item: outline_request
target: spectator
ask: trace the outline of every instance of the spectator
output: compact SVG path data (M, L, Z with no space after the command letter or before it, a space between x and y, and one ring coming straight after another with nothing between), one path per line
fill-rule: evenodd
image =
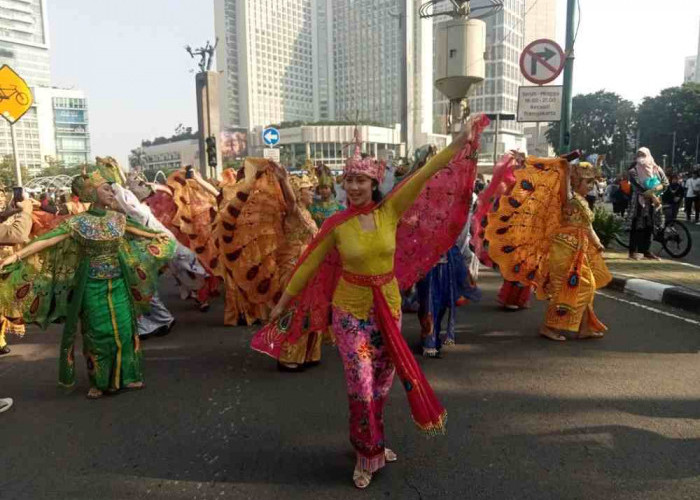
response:
M45 212L50 213L55 215L58 210L52 202L47 193L42 193L39 198L41 210Z
M29 198L16 203L16 207L2 214L8 218L0 224L0 258L7 256L15 251L14 246L26 244L29 241L29 237L32 226L32 217L33 203ZM14 330L16 334L18 329L23 329L24 325L15 325L5 316L8 312L0 308L0 356L11 352L6 343L5 335L8 330Z
M685 182L685 209L687 222L690 222L691 220L693 210L695 210L695 223L699 225L700 221L700 172L696 169L691 176Z
M676 220L684 197L684 189L678 174L672 174L668 189L662 194L662 201L664 206L665 214L667 220Z

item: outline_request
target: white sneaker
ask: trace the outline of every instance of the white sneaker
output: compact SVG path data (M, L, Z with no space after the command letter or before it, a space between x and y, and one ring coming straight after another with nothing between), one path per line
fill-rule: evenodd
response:
M12 407L14 401L10 398L0 398L0 413L4 412L8 410Z

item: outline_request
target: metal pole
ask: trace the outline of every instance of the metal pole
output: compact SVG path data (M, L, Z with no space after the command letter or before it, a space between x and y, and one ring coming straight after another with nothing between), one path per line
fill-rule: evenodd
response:
M575 15L577 4L577 0L567 0L566 44L565 52L566 56L564 72L563 93L563 97L561 117L559 147L561 155L571 150L571 126L572 104L572 95L574 60L574 43Z
M450 132L453 139L457 137L461 131L462 126L461 122L463 113L462 112L462 99L456 99L451 101L451 105Z
M546 156L544 155L540 155L539 152L539 148L540 126L540 122L536 122L536 126L534 140L534 155L537 156Z
M671 156L671 170L673 173L675 163L675 159L676 141L676 133L674 130L673 135L672 149Z
M697 165L699 161L700 141L700 135L699 133L696 137L695 159L695 165Z
M500 126L500 113L496 115L495 131L494 136L494 145L493 158L494 168L497 163L498 156L497 155L497 148L498 138Z
M16 131L13 124L10 124L11 135L14 163L15 172L16 186L22 186L22 177L20 163L18 154L17 145Z

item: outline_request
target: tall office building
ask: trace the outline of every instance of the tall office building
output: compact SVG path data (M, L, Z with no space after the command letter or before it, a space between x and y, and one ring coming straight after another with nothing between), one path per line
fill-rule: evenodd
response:
M216 31L220 41L217 57L218 69L224 73L221 94L224 126L254 128L284 121L355 120L378 123L392 127L398 123L407 123L405 136L411 146L414 134L419 145L429 141L432 130L432 23L417 16L421 0L215 0ZM407 71L406 92L402 78L403 68Z
M220 41L217 51L217 67L222 73L223 80L221 84L222 120L224 126L252 128L287 121L311 121L319 119L320 111L318 52L320 44L313 42L319 38L319 31L314 29L318 21L316 0L215 0L215 14L216 34ZM326 92L325 99L331 99Z
M49 40L46 4L45 0L3 0L0 4L0 66L7 64L25 79L29 86L33 87L50 84ZM39 138L39 126L36 106L33 106L15 126L20 164L35 171L41 168L42 161ZM12 156L11 130L6 120L0 120L0 157Z
M43 167L53 164L72 166L88 162L90 153L90 136L88 131L87 102L84 93L78 90L68 90L51 87L50 67L49 34L46 0L1 0L0 5L0 66L6 64L13 68L31 87L35 103L14 126L17 138L17 146L20 165L26 168L32 176L39 175ZM6 120L0 120L0 157L7 157L13 154L10 127Z

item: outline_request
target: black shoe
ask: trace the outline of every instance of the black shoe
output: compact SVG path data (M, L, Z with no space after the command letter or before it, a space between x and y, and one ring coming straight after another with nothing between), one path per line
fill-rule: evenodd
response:
M0 356L5 355L11 353L11 349L7 345L1 348L0 349Z
M318 361L312 361L304 363L303 367L315 367L319 365L320 365L321 361L320 360Z

